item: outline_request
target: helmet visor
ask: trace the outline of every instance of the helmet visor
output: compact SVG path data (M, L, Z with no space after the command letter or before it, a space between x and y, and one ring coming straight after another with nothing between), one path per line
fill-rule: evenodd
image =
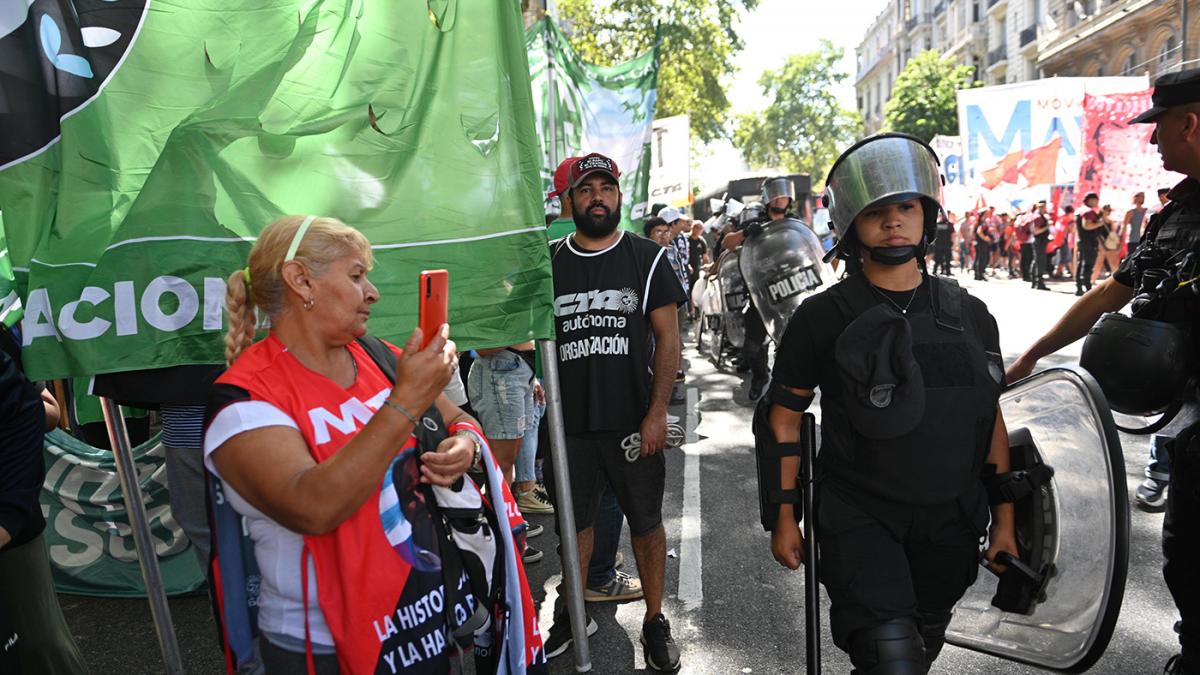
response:
M844 237L856 217L869 206L912 198L925 197L942 204L942 182L936 157L927 145L914 138L895 133L868 138L847 150L835 163L827 179L825 197L833 229L840 238Z

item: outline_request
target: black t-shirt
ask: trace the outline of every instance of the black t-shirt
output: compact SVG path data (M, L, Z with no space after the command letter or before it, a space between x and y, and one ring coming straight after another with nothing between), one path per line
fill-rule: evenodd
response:
M1100 221L1100 214L1091 210L1087 210L1079 218L1079 223L1077 235L1080 244L1091 246L1096 244L1105 232L1105 227L1100 227L1090 230L1084 228L1084 223L1094 223Z
M856 504L882 518L898 503L931 505L953 499L965 500L960 506L975 507L966 502L979 500L972 483L961 482L971 474L976 455L982 462L994 422L994 403L987 404L989 384L980 379L993 377L986 365L972 361L965 343L920 342L913 345L913 353L923 370L928 405L935 405L947 419L927 411L916 432L925 435L924 441L905 436L893 447L886 447L890 441L873 441L855 436L848 414L844 379L835 359L835 345L848 324L831 292L826 291L806 299L791 318L777 353L772 380L787 387L821 391L822 441L817 468L821 475L852 491ZM927 281L914 291L869 293L874 300L859 299L860 311L881 304L898 309L908 308L907 315L914 325L930 323L932 284ZM977 340L983 351L999 353L999 338L996 324L983 302L963 293L963 340Z
M568 434L607 432L630 433L638 428L648 408L652 375L651 370L652 334L649 315L655 308L682 303L686 297L667 259L666 249L653 242L624 232L615 244L601 251L587 251L576 246L571 235L550 244L555 295L555 321L565 429Z
M1030 223L1030 231L1033 235L1036 243L1043 245L1049 241L1050 232L1048 221L1045 216L1040 214Z
M806 299L792 316L778 348L772 377L774 381L787 387L813 390L837 375L837 367L833 357L836 340L848 325L831 296L826 292L821 292ZM982 332L985 350L1000 353L998 326L982 300L967 295L966 310ZM904 308L912 297L912 304L908 308L909 313L930 312L930 283L923 283L913 297L912 291L893 292L880 289L897 307ZM822 397L841 396L841 391L821 391ZM877 304L887 304L886 300L879 296Z

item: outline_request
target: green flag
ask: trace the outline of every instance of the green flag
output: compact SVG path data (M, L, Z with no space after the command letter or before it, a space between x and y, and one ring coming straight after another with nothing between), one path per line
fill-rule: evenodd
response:
M0 206L17 288L24 305L23 339L30 376L44 378L222 361L224 279L243 266L253 239L265 224L286 213L336 216L366 234L375 248L376 266L371 276L383 294L369 325L372 333L400 341L415 327L417 278L422 268L450 270L452 336L462 348L505 345L549 334L552 296L541 204L541 163L518 3L487 0L288 0L260 3L75 0L74 4L38 2L0 17L0 100L16 102L14 114L0 114ZM0 257L0 302L7 295Z
M646 215L651 154L649 148L657 94L658 45L633 60L611 67L601 67L583 62L555 23L543 18L529 28L526 33L538 129L544 153L542 177L543 195L551 191L555 161L596 151L613 159L622 173L620 180L623 196L622 227L640 232L642 219ZM561 236L575 228L568 215L551 227L549 237ZM547 68L549 54L553 55L555 101L553 126L550 119L550 75ZM555 152L551 157L552 139Z

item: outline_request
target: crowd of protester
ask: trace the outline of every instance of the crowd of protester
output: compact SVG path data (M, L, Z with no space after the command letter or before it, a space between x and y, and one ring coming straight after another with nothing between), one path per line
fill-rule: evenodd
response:
M934 246L930 248L927 262L936 273L950 274L950 261L962 273L970 272L976 282L997 278L1022 279L1036 289L1048 291L1047 280L1075 282L1076 295L1082 295L1098 281L1112 275L1129 252L1138 244L1143 229L1149 218L1166 204L1168 188L1158 189L1155 204L1147 206L1144 192L1136 193L1122 214L1111 204L1102 204L1095 193L1086 194L1079 210L1067 204L1058 213L1049 209L1046 201L1040 201L1024 209L988 207L959 214L952 212L945 213L945 226L939 226Z

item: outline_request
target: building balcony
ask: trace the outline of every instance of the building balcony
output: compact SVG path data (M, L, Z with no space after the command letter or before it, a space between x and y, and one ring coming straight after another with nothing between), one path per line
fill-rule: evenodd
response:
M989 16L994 14L998 15L1002 15L1007 5L1008 0L987 0L987 7L986 11Z
M1038 33L1036 23L1022 30L1019 35L1019 46L1023 51L1031 47L1036 47L1037 43L1037 37Z
M1007 59L1007 46L1001 46L988 52L987 63L988 68L1004 63Z
M1099 12L1085 18L1073 26L1066 25L1065 16L1058 21L1057 27L1041 30L1038 37L1037 64L1052 73L1067 64L1072 64L1077 57L1093 52L1091 46L1112 27L1134 19L1151 23L1178 21L1178 2L1165 3L1160 0L1125 0L1119 3L1104 3Z
M928 24L931 22L931 15L927 13L921 13L913 16L908 19L905 24L906 30L910 32L920 26Z

